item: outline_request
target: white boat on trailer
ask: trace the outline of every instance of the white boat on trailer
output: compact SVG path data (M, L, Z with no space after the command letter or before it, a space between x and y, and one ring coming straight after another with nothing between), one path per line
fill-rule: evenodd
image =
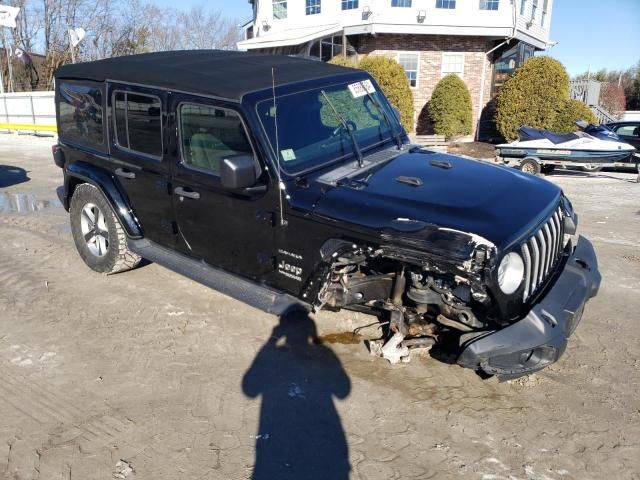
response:
M585 171L596 172L605 166L612 167L632 167L640 162L640 157L633 146L621 140L615 133L604 126L591 125L584 122L576 122L583 130L567 134L557 134L546 130L523 127L519 128L519 140L509 143L496 145L496 154L497 160L511 166L518 166L524 171L532 174L549 173L555 168L578 167Z

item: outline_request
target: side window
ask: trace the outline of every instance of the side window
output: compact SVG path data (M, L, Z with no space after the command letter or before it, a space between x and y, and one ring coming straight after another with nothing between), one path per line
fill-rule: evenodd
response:
M103 118L102 91L96 86L84 85L75 83L61 82L59 86L58 104L60 136L65 139L88 146L102 149L104 144Z
M114 119L117 145L141 153L160 158L162 154L162 134L161 111L161 103L160 98L150 95L129 92L115 91L113 100Z
M251 146L247 138L243 124L238 114L232 111L208 106L189 103L184 103L179 106L179 118L182 160L184 164L219 175L221 163L225 157L241 154L253 154Z
M629 136L639 136L639 127L635 125L624 125L618 127L614 130L618 135Z

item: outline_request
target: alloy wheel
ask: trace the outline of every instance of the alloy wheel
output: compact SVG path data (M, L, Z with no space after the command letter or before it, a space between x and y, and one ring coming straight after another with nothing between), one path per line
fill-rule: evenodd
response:
M98 206L92 203L88 203L83 208L81 214L81 229L83 237L90 252L97 257L102 257L107 254L109 245L109 234L105 217L103 213Z

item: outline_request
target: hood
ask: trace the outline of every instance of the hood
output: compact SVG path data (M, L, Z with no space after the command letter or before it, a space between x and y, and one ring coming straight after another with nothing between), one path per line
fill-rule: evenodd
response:
M559 202L561 190L550 182L509 168L467 158L426 151L415 151L403 154L388 162L354 174L329 188L315 202L314 213L330 219L387 232L396 230L400 234L435 227L440 231L451 230L471 235L477 243L482 243L502 249L519 240L550 214Z

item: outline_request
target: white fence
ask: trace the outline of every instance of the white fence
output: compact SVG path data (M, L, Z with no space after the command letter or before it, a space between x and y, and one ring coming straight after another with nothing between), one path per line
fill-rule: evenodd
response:
M0 123L26 125L24 124L55 126L56 122L54 95L54 91L46 91L42 92L23 92L0 94Z

